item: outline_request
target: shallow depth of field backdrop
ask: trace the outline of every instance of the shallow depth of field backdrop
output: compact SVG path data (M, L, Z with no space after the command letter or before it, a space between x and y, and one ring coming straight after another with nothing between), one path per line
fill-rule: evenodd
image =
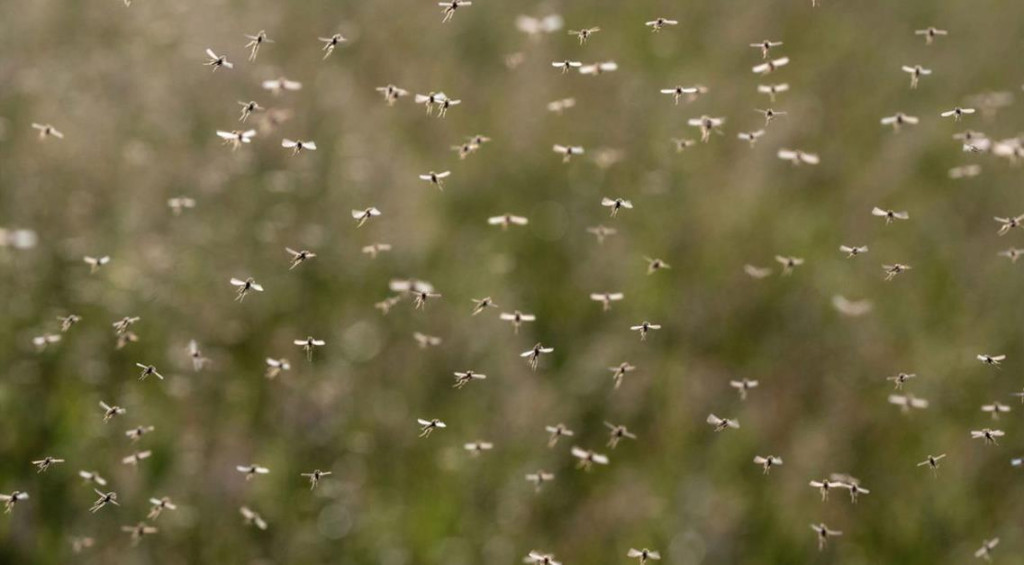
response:
M26 491L32 496L0 519L0 563L246 563L514 564L533 549L555 553L565 565L626 563L628 547L660 549L665 564L732 563L966 563L985 538L1001 537L994 561L1023 564L1024 475L1009 460L1024 453L1024 408L1009 394L1024 387L1023 268L996 253L1024 242L1017 230L1000 239L993 217L1024 213L1020 174L1005 158L965 153L952 134L970 128L1004 140L1024 129L1020 103L955 123L938 114L988 91L1021 94L1024 3L983 0L867 0L705 1L473 2L444 25L435 1L230 1L0 0L0 227L35 229L40 240L33 249L0 248L0 492ZM240 128L238 100L291 111L291 119L233 153L214 132ZM419 312L405 299L385 317L372 305L388 296L390 278L425 278L443 295ZM442 90L463 103L438 120L406 97L390 108L373 88L390 83L417 93ZM753 150L735 134L763 126L756 84L790 83L773 107L787 111ZM144 519L150 497L166 495L180 506L154 522L160 531L135 547L121 527ZM854 506L842 490L823 503L807 481L847 472L872 491ZM917 373L906 389L932 404L907 416L888 403L890 374ZM700 136L686 121L704 114L727 118L722 133L677 155L670 138ZM747 44L764 39L785 41L772 55L791 57L790 65L763 79L750 72L761 54ZM567 22L559 32L530 39L515 28L515 16L554 14ZM122 504L89 513L95 494L76 473L99 470ZM559 73L551 60L616 61L620 70L596 77ZM588 473L574 470L573 444L610 454L611 464ZM37 354L31 338L58 331L56 316L83 316L60 342ZM116 351L112 321L138 315L138 342ZM874 302L868 316L844 317L830 305L833 294ZM658 92L674 85L706 84L710 92L688 105ZM782 146L818 153L821 165L795 167L775 157ZM639 438L609 451L604 420L627 425ZM267 289L236 303L228 278L249 276ZM475 133L494 139L462 162L450 148ZM555 348L534 373L518 354L538 342ZM516 336L497 313L515 309L538 316ZM901 110L922 120L895 135L878 120ZM250 64L243 35L262 29L273 39ZM578 434L548 450L544 425L560 421ZM530 225L502 232L486 219L507 212L528 216ZM263 377L265 356L290 358L293 369L272 381ZM328 342L309 363L291 341L309 334ZM304 89L274 97L259 82L284 75ZM213 363L195 374L184 349L195 338ZM289 272L284 246L312 249L319 256ZM743 428L716 434L704 421L709 412L738 419ZM911 220L888 225L869 214L873 206L909 211ZM588 293L621 290L627 297L604 314ZM554 143L582 145L588 152L566 165L550 150ZM819 554L810 523L844 531ZM537 495L522 476L542 468L558 476ZM999 447L969 439L969 429L1004 428ZM615 392L607 368L624 361L638 367ZM324 61L317 38L337 32L349 39ZM349 210L376 205L384 215L357 229ZM452 373L471 368L489 377L454 391ZM1014 407L993 426L980 406L994 399ZM415 419L437 417L449 427L420 440ZM280 138L315 140L319 149L292 157ZM776 253L806 258L793 275L780 278ZM635 206L610 220L602 196L628 198ZM765 478L751 458L772 453L786 461ZM214 73L203 64L208 46L236 64ZM761 381L744 403L727 382L744 377ZM430 170L452 170L443 192L416 177ZM269 522L266 532L245 525L238 510L245 504ZM66 138L39 141L31 122L52 123ZM901 64L934 69L913 91ZM643 342L628 327L645 319L664 326ZM913 32L931 24L950 31L931 46ZM980 177L950 180L948 168L980 163ZM585 228L603 223L620 231L600 246ZM175 218L165 201L182 194L198 204ZM235 465L264 464L272 473L246 482ZM100 400L127 407L127 414L104 425ZM836 248L841 244L869 244L870 253L848 261ZM81 257L106 253L113 261L93 276ZM471 318L472 299L485 295L502 306ZM48 454L68 461L38 475L30 462ZM167 379L138 381L137 362L156 365ZM914 269L884 283L882 263L908 263ZM443 344L423 351L411 337L414 331L443 337ZM578 103L562 116L546 111L547 102L570 96ZM977 353L1008 354L1001 371L975 361ZM135 448L154 452L136 470L120 463ZM681 21L655 35L643 23L660 15ZM470 458L463 442L494 441L494 451ZM374 261L359 251L373 241L395 246ZM133 446L124 430L154 424L156 431ZM620 151L621 160L603 168L593 161L602 148ZM644 256L661 257L673 268L647 276ZM602 27L582 48L566 29ZM937 479L917 462L947 452ZM776 270L764 281L743 274L747 262ZM333 470L314 492L299 473ZM73 555L73 536L93 537L95 546Z

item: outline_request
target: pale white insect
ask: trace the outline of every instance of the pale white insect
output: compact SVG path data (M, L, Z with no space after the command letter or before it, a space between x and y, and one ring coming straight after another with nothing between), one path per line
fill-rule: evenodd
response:
M614 367L608 367L608 370L613 373L614 387L616 390L621 386L623 379L627 373L634 371L636 367L627 362L624 362L619 365Z
M514 333L518 334L521 324L525 322L532 322L536 320L535 314L525 314L516 309L513 313L502 313L498 316L501 320L513 322Z
M124 334L134 324L138 322L142 318L138 317L126 317L113 323L112 325L115 329L115 333L118 335Z
M31 463L37 467L37 473L41 473L46 471L52 466L56 464L60 464L66 461L63 459L56 458L52 456L47 456L40 460L31 461L33 462Z
M217 136L224 140L224 145L232 145L232 150L236 150L243 144L249 144L254 136L256 135L256 130L247 130L243 131L237 130L228 131L220 130L216 131Z
M348 40L339 33L336 33L329 37L318 37L318 40L324 43L322 49L325 53L323 58L324 60L331 55L336 47Z
M121 526L122 531L130 534L133 546L137 545L145 535L149 535L158 533L158 528L149 525L143 522L140 522L133 526Z
M553 448L561 437L573 437L575 432L562 423L560 423L554 426L545 426L545 430L549 433L549 438L547 444L549 448Z
M721 127L726 119L711 117L704 115L698 118L689 119L687 122L690 126L698 128L701 133L701 142L705 143L709 141L712 132L721 134Z
M481 313L487 308L497 308L498 306L492 299L491 297L486 297L481 299L470 299L474 303L474 307L471 315L475 316L476 315Z
M254 61L257 56L259 48L264 44L274 43L274 41L269 39L265 30L261 30L255 35L244 35L250 41L244 45L246 48L250 49L249 61Z
M493 449L493 443L484 441L478 441L474 442L466 443L462 447L474 457L478 457L483 452Z
M292 149L292 154L294 155L304 150L316 151L317 147L315 141L292 140L284 137L281 144L283 148L288 148Z
M916 378L917 374L900 372L897 375L886 377L886 380L893 382L895 390L902 390L904 384L907 380L911 379Z
M586 28L579 30L569 30L567 34L577 36L581 45L585 43L594 33L598 32L602 28L596 27Z
M796 267L803 265L805 259L797 257L776 255L775 260L783 266L781 273L782 276L789 276Z
M691 139L685 138L672 138L670 141L674 144L676 153L680 153L684 152L687 148L695 146L697 142Z
M543 554L537 551L530 551L526 558L523 561L527 563L539 565L561 565L561 563L554 560L554 554Z
M567 59L562 61L554 61L550 64L555 68L561 69L562 74L566 73L571 69L577 69L583 66L582 62Z
M352 218L357 221L357 227L361 227L368 219L382 215L381 211L374 207L370 207L363 210L357 210L353 209L351 212Z
M428 420L422 419L416 419L420 427L420 433L419 437L428 437L433 430L447 428L446 424L437 418Z
M924 68L920 65L909 66L905 65L901 67L903 72L910 74L910 89L916 89L919 83L920 77L932 74L932 70Z
M117 493L112 491L105 493L95 489L93 490L99 495L99 499L94 503L90 509L93 514L108 504L112 504L116 506L121 506L117 501Z
M254 525L261 530L266 530L269 526L260 515L247 507L244 506L239 509L246 525Z
M423 309L429 299L442 297L442 294L434 292L428 289L410 289L409 291L413 297L414 309Z
M994 220L1001 224L997 234L1001 236L1006 234L1012 229L1021 227L1024 223L1024 215L1020 215L1015 217L994 217Z
M133 443L138 441L140 439L146 434L154 431L156 427L149 425L151 426L138 426L134 428L127 430L125 434Z
M270 473L270 469L254 464L242 465L236 466L236 470L244 474L247 481L258 475L268 474Z
M504 214L499 216L495 216L488 218L488 225L494 225L501 226L502 230L506 230L511 225L523 226L528 224L528 219L525 217L508 214Z
M248 279L243 280L236 278L231 278L229 283L237 288L236 295L236 301L242 302L248 293L254 291L259 292L263 292L264 288L251 277L246 278Z
M917 466L927 466L932 470L933 476L937 476L937 471L939 467L939 461L945 457L946 457L946 454L941 454L937 456L930 455L929 454L925 460L917 464Z
M782 58L771 60L753 67L752 70L755 74L766 75L788 64L791 60L787 57L782 57Z
M895 132L900 131L901 127L905 125L915 125L919 123L919 119L913 116L907 115L902 112L898 112L892 116L888 116L881 118L880 122L882 125L891 126Z
M603 465L607 465L609 462L609 458L605 455L601 454L574 446L571 450L572 456L579 459L577 466L577 468L590 471L595 463Z
M668 94L673 96L674 102L677 106L682 97L698 93L699 89L696 87L686 87L681 85L670 88L662 89L659 91L663 94Z
M553 151L562 155L564 163L568 163L571 159L572 156L580 155L584 154L584 149L580 146L567 146L556 144L553 147Z
M960 121L963 116L968 115L974 114L976 110L972 108L962 108L958 106L951 110L943 112L939 115L942 117L953 117L955 121Z
M390 244L384 243L375 243L361 247L361 252L368 255L375 260L380 253L391 251L392 247Z
M926 45L931 45L936 37L948 35L948 31L935 28L936 27L930 27L915 31L915 35L923 36L925 37Z
M829 538L843 535L842 531L831 530L823 523L817 525L811 524L811 529L815 531L817 535L819 551L823 550Z
M776 95L782 93L789 91L789 83L778 83L780 84L766 85L757 85L757 93L767 94L769 97L771 102L774 103L776 99Z
M459 105L462 101L457 99L453 99L446 97L437 103L438 113L438 117L441 118L445 117L448 110L453 106Z
M645 565L648 560L660 560L661 557L659 552L647 549L648 548L638 549L630 548L627 552L627 557L638 559L641 565Z
M741 132L736 136L740 139L749 142L750 147L754 147L759 138L765 134L765 129L762 129L749 132Z
M986 445L998 445L997 438L1002 437L1006 434L1003 430L984 428L981 430L972 430L970 433L972 439L983 439Z
M819 164L820 160L818 154L808 153L801 150L781 149L777 152L778 159L791 162L795 166L803 164L815 165Z
M104 422L108 421L115 416L122 415L126 413L126 409L119 406L111 406L101 401L99 404L104 411Z
M647 274L650 275L658 271L663 270L671 270L671 266L667 263L661 259L657 258L644 257L643 259L647 264Z
M421 349L425 349L429 347L435 347L440 345L443 341L441 337L433 336L421 333L422 332L414 332L413 336L418 345Z
M483 380L487 378L487 375L478 373L471 370L467 370L464 372L454 372L455 382L452 388L460 389L474 380Z
M970 165L966 165L954 167L948 170L948 175L950 179L958 179L969 178L977 176L981 173L982 170L980 165L972 164Z
M306 352L307 360L312 361L313 353L315 348L324 346L326 342L323 340L317 339L309 335L307 338L294 340L293 343L298 346L299 346Z
M615 217L620 209L633 209L633 205L631 201L620 198L613 198L603 197L601 201L601 206L610 208L610 217Z
M771 108L767 108L765 109L755 109L755 111L761 114L765 117L765 126L767 127L775 117L787 115L787 112L775 110Z
M979 549L975 551L974 556L991 562L991 551L999 544L999 537L985 540L984 540L982 545Z
M576 98L565 98L547 103L547 110L555 113L559 115L563 114L565 110L575 107L576 103Z
M539 359L542 354L548 354L554 351L554 348L545 347L540 343L538 343L529 350L520 354L521 357L528 359L528 363L532 370L536 370L539 362Z
M852 258L864 253L868 253L868 246L856 246L840 245L839 250L847 255L847 258Z
M992 419L998 420L1001 413L1009 413L1012 409L1010 407L995 400L993 403L981 406L981 410L991 414Z
M14 491L9 494L0 494L0 502L4 502L5 513L10 513L19 501L20 502L29 499L29 495L27 493L20 491Z
M410 95L409 91L396 86L392 84L381 87L377 87L376 91L381 93L384 97L385 101L389 106L393 106L398 99Z
M771 268L753 266L755 265L746 264L743 268L744 272L749 276L756 279L761 279L766 278L771 275L773 271Z
M91 274L97 272L100 268L104 266L110 262L110 256L91 257L93 256L85 256L83 259L85 263L89 265Z
M549 482L555 480L555 474L546 472L542 470L540 470L535 473L526 474L525 479L530 483L534 484L535 492L540 492L542 486L545 482Z
M581 66L579 69L580 74L587 75L592 75L596 76L608 72L612 72L618 69L617 63L613 61L605 61Z
M645 22L645 26L651 27L653 32L658 32L666 26L673 26L678 25L678 21L661 17L659 17L654 20Z
M617 233L616 229L600 225L598 226L588 227L587 232L595 236L599 244L603 244L605 238Z
M648 332L661 329L661 325L650 323L644 320L641 324L632 326L630 328L631 331L638 331L640 335L640 341L646 341L647 336Z
M441 190L443 191L443 180L451 175L450 171L437 172L431 171L427 173L418 175L420 179L435 185Z
M291 260L289 270L293 269L302 263L317 256L316 254L308 250L296 250L286 247L285 249L288 254L291 255Z
M741 400L746 400L749 391L759 386L759 381L746 378L739 380L730 380L730 387L737 389Z
M553 14L541 18L537 18L524 15L518 15L515 21L517 29L529 36L534 37L542 33L552 33L561 29L565 23L561 15Z
M920 409L924 409L928 408L929 404L927 400L917 397L911 394L903 395L897 395L893 394L888 396L888 403L899 406L902 412L907 413L913 408Z
M137 467L140 461L148 458L152 455L152 451L147 450L146 451L134 452L128 456L122 458L122 463L133 467Z
M165 380L164 379L163 375L158 372L155 366L139 363L135 363L137 367L142 369L139 379L140 381L144 380L150 376L155 376L161 380Z
M616 448L619 442L623 439L637 439L636 435L629 431L627 427L623 425L616 425L605 421L604 424L609 430L609 440L606 446L612 449Z
M468 0L448 0L437 4L443 8L443 16L442 23L447 22L451 20L455 12L459 7L472 5L472 1Z
M863 494L870 494L870 490L860 486L859 481L848 477L848 479L842 482L841 487L849 490L852 503L856 504L859 496Z
M607 311L611 309L611 302L616 301L621 301L624 297L624 293L618 292L614 292L610 293L592 293L589 295L591 300L602 303L602 311Z
M195 208L196 202L193 198L182 196L177 197L173 197L167 200L167 206L171 209L174 216L179 216L183 210Z
M101 486L105 486L108 482L96 472L92 472L83 470L80 470L78 474L86 483L94 483Z
M49 137L54 137L58 139L64 139L64 134L49 124L32 123L31 126L39 132L39 139L43 140Z
M720 432L730 428L735 429L739 429L740 425L736 419L721 418L712 413L706 419L707 423L713 426L715 432Z
M767 456L755 456L753 460L754 463L762 466L764 476L765 475L769 474L772 467L775 466L779 466L783 465L783 458L772 455Z
M74 314L70 314L66 316L58 316L57 319L60 323L61 331L66 332L75 324L81 321L81 317Z
M277 96L283 91L296 91L301 90L303 86L301 82L295 81L282 77L278 77L279 78L265 80L261 82L261 87L266 90L270 91L272 95Z
M882 266L885 273L885 280L890 281L900 274L912 269L911 266L899 263L892 264L886 264Z
M319 482L323 477L332 475L332 472L328 471L322 471L317 469L309 473L302 473L301 476L307 477L310 482L310 490L314 490L318 485Z
M276 359L267 357L265 361L267 366L267 369L264 376L269 379L274 379L283 372L290 370L290 362L286 359Z
M414 97L414 101L418 104L422 104L425 106L427 115L432 115L435 104L436 105L447 99L447 96L442 92L430 92L426 95L416 94Z
M228 61L225 56L218 56L211 49L207 48L205 52L208 57L208 61L204 64L207 66L211 66L214 72L218 69L222 67L230 69L233 68L233 64Z
M775 47L783 45L783 42L779 41L763 40L764 41L748 44L752 47L760 50L762 55L762 59L767 60L769 56L770 50Z
M873 308L873 303L869 300L865 299L861 300L852 300L840 295L834 295L832 298L833 307L842 314L851 317L857 317L862 316L870 312Z
M36 349L40 352L44 351L48 345L60 342L61 340L61 335L57 334L46 334L39 336L32 337L32 342Z
M810 486L818 490L823 501L827 501L830 490L834 488L845 488L847 485L843 482L830 479L823 479L821 480L813 480L809 482Z

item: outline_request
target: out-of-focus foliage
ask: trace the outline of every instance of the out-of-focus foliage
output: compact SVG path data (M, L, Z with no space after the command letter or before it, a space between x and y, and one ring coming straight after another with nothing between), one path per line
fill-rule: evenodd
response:
M0 563L381 563L386 565L516 563L532 548L553 552L567 564L624 563L629 546L659 548L666 563L965 563L984 538L1002 536L997 562L1020 563L1021 475L1008 464L1020 442L1020 404L997 423L1008 434L997 448L970 440L968 431L991 424L979 407L1021 388L1021 268L995 253L1022 241L1018 232L998 239L992 217L1024 213L1019 171L995 156L965 154L951 134L970 127L1002 140L1021 131L1020 104L953 122L937 115L986 91L1019 92L1024 3L941 0L784 2L601 0L539 4L478 0L443 25L435 1L134 1L3 0L0 11L0 227L34 229L40 239L35 249L0 249L0 491L25 490L32 497L0 519ZM233 153L213 133L238 128L239 100L290 111L292 118ZM406 299L385 316L373 308L396 276L427 279L444 295L417 312ZM389 108L374 88L390 83L420 93L442 90L463 103L438 120L406 98ZM584 47L565 31L530 39L513 25L520 14L563 14L567 28L602 27ZM735 135L762 126L756 84L790 83L773 107L787 111L753 150ZM807 482L835 471L856 475L872 492L854 506L842 491L824 504ZM181 506L153 522L161 530L135 547L120 527L144 519L150 497L166 495ZM698 135L685 121L703 114L727 117L723 135L676 155L670 138ZM906 388L932 405L907 416L886 402L889 374L917 372ZM763 79L749 72L761 57L749 42L779 39L790 65ZM81 468L107 476L123 505L89 513L95 493L76 476ZM491 310L471 318L471 299L491 295L502 308L537 314L518 335ZM807 259L792 276L753 280L742 273L744 263L773 267L775 253ZM558 73L551 60L617 61L620 70L597 77ZM610 454L611 464L589 473L573 470L572 443ZM57 331L56 315L83 316L58 344L36 354L31 337ZM860 318L843 317L830 306L834 294L874 301L874 311ZM116 351L112 321L136 315L139 342ZM675 104L658 89L700 83L711 89L696 102ZM794 167L774 157L781 146L819 153L821 165ZM605 421L627 424L639 437L607 452ZM249 275L267 288L237 303L227 279ZM479 132L494 139L462 162L450 147ZM517 355L539 341L555 348L534 373ZM543 425L566 422L578 435L548 450ZM282 75L305 84L301 91L272 96L259 83ZM502 232L485 221L506 211L530 217L530 225ZM878 119L900 110L922 119L894 136ZM275 41L248 63L244 35L261 29ZM912 219L887 226L869 213L875 205L909 211ZM709 412L738 418L743 428L715 434L704 421ZM293 369L272 381L263 377L265 356L290 358ZM844 531L819 556L810 522ZM195 374L184 348L194 337L213 363ZM310 364L292 341L309 335L327 340ZM285 246L315 250L318 257L289 272ZM320 150L291 157L280 138L315 139ZM537 495L522 476L543 467L558 476ZM587 294L621 290L627 297L606 314ZM626 360L639 368L615 391L607 368ZM265 533L242 524L239 506L253 507L270 523ZM451 372L468 367L489 377L454 391ZM630 198L636 207L609 220L602 196ZM350 39L324 61L317 38L337 32ZM358 230L348 211L373 205L385 213ZM583 145L588 153L563 166L553 143ZM215 73L202 65L207 46L236 63ZM196 198L196 208L173 217L165 201L180 194ZM430 170L453 170L442 192L415 177ZM743 403L727 381L745 377L762 383ZM752 457L782 455L786 464L764 478ZM628 326L646 319L664 325L642 344ZM31 122L53 123L66 139L38 141ZM417 439L419 417L444 419L448 428ZM584 230L601 222L620 230L601 246ZM979 162L981 176L951 181L948 168ZM931 25L951 31L929 47L913 31ZM316 468L334 471L314 492L299 474ZM934 69L913 91L901 64ZM880 264L909 263L914 269L886 284ZM841 243L870 245L869 254L848 261L836 249ZM973 360L982 352L1008 354L1002 372ZM937 453L948 453L936 478L915 463ZM272 473L247 482L234 467L256 462ZM415 330L445 339L441 346L422 351L411 337ZM128 414L103 424L100 400L125 406ZM68 461L39 475L29 462L49 454ZM138 381L135 363L155 364L167 378ZM93 276L81 257L106 253L113 261ZM660 15L681 23L654 35L642 23ZM569 96L578 104L561 116L546 111L547 102ZM621 151L621 160L604 168L593 162L601 147ZM460 447L481 438L496 449L474 459ZM119 463L136 448L154 451L136 470ZM673 268L647 277L643 256L661 257ZM372 261L359 248L381 240L395 248ZM157 429L133 446L123 431L149 423ZM93 536L95 546L74 557L70 537Z

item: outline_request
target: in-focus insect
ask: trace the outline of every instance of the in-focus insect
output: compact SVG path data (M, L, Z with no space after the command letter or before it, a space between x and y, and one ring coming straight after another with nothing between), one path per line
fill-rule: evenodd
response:
M363 210L352 210L351 213L353 219L357 220L357 227L361 227L366 221L372 217L380 216L383 213L374 207L370 207Z
M562 61L554 61L550 64L555 68L561 69L562 74L566 73L571 69L578 68L582 68L582 62L578 61L568 60Z
M236 278L231 278L229 283L237 288L235 300L241 302L248 293L252 291L263 292L264 290L262 286L255 282L255 280L251 277L246 278L248 279L243 280Z
M771 122L775 118L779 116L783 116L787 115L787 112L775 110L771 108L765 109L755 109L755 111L761 114L765 117L765 126L767 127Z
M105 493L95 489L93 490L100 496L90 509L93 514L108 504L112 504L116 506L120 506L117 500L117 493L112 491Z
M528 224L528 219L525 217L508 214L497 216L495 216L488 218L488 224L501 226L502 230L506 230L511 225L517 225L522 226Z
M66 462L63 459L59 459L51 456L47 456L40 460L32 461L32 464L37 467L37 473L41 473L46 471L53 465L62 463Z
M312 472L308 473L302 473L301 476L307 477L311 483L310 490L315 489L318 485L319 481L324 477L332 474L332 472L326 471L322 471L318 469Z
M468 370L464 372L454 372L455 382L452 388L460 389L469 383L474 380L483 380L488 377L484 374L477 373L471 370Z
M995 217L994 220L1001 224L997 234L1001 236L1006 234L1012 229L1021 227L1024 223L1024 215L1013 217Z
M324 43L322 50L325 52L323 59L325 59L331 55L336 47L347 40L340 33L336 33L329 37L318 37L318 40Z
M769 56L770 50L775 47L783 45L783 42L779 41L764 40L764 41L748 44L752 47L760 50L762 55L762 59L767 60Z
M541 355L551 353L555 349L542 346L541 343L537 343L533 348L520 354L521 357L528 358L528 362L532 370L536 370Z
M974 114L976 110L972 108L962 108L958 106L951 110L943 112L939 115L942 117L953 117L955 121L960 121L963 116L968 115Z
M629 328L633 331L638 331L640 335L640 341L646 341L646 338L649 331L661 329L661 326L657 324L653 324L646 321L643 321L641 324L632 326Z
M827 501L830 490L834 488L846 488L847 485L841 481L827 479L823 479L819 481L815 480L810 481L809 485L818 490L821 495L823 501Z
M659 91L664 94L668 94L672 95L676 105L678 105L680 98L684 96L698 93L699 89L695 87L676 86L672 88L662 89Z
M466 0L448 0L437 4L443 8L443 16L442 23L447 22L451 20L455 12L459 7L472 5L472 1Z
M609 464L609 458L605 455L594 452L589 450L585 450L578 447L573 447L571 450L571 455L579 459L577 468L589 471L591 470L594 463L605 465Z
M705 143L709 141L712 132L721 133L720 129L726 119L722 118L717 118L706 116L702 116L700 117L687 120L688 125L699 128L701 135L701 142Z
M754 463L762 466L764 475L769 474L772 467L775 466L779 466L783 465L783 461L781 457L770 455L766 456L755 456L753 460Z
M972 430L970 433L972 439L983 439L985 444L992 445L998 445L996 438L1002 437L1006 434L1003 430L984 428L981 430Z
M439 173L432 171L427 173L418 175L421 180L427 181L437 186L441 190L443 191L443 180L451 175L450 171L444 171Z
M996 366L1000 365L1002 361L1006 359L1006 355L998 355L980 354L976 356L977 359L985 364L989 365Z
M471 315L475 316L476 315L481 313L487 308L494 308L498 307L490 297L486 297L482 299L470 299L474 303L474 307Z
M157 370L155 366L136 363L136 366L142 369L139 380L144 380L150 376L155 376L161 380L164 380L164 378Z
M226 57L216 55L211 49L207 48L205 52L209 58L205 64L207 66L211 66L214 72L218 69L222 67L230 69L233 68L233 64L227 61Z
M933 72L929 69L926 69L919 65L909 66L904 65L900 68L905 72L910 74L910 89L916 89L918 85L920 77L929 75Z
M919 120L917 117L907 115L901 112L898 112L891 116L883 117L880 121L881 124L891 126L895 132L899 132L902 126L907 125L914 125L918 124Z
M592 27L579 30L569 30L567 34L577 36L581 45L585 43L594 33L600 31L600 27Z
M437 418L428 420L422 419L417 419L421 432L419 437L428 437L433 430L446 428L446 424Z
M868 252L868 246L854 246L842 245L838 248L841 252L847 254L847 258L852 258L864 253Z
M249 144L251 140L256 134L256 130L249 130L243 131L237 130L229 131L217 130L216 135L224 140L224 144L232 146L232 150L236 150L243 144Z
M245 37L250 40L245 46L246 48L250 49L249 61L253 61L256 59L260 46L266 43L274 43L274 41L270 40L264 30L260 30L256 35L250 35L246 34Z
M286 252L292 256L290 264L289 270L293 269L307 260L316 257L317 254L305 249L297 251L290 248L286 247Z
M293 341L294 344L301 347L306 353L308 361L311 361L313 356L313 352L316 347L320 347L325 345L325 341L313 338L311 335L304 339L298 339Z
M891 281L898 275L913 268L911 266L899 263L895 263L890 265L882 265L885 272L885 281Z
M937 456L928 455L925 461L918 463L917 466L927 466L932 470L933 476L937 476L937 471L939 467L939 461L945 457L946 457L946 454L941 454Z
M126 409L119 406L112 406L108 405L104 402L100 402L99 405L104 411L104 422L108 421L112 418L118 415L122 415L126 413Z
M601 206L610 208L610 217L615 217L620 209L633 209L633 205L631 201L620 198L613 198L603 197L601 201Z

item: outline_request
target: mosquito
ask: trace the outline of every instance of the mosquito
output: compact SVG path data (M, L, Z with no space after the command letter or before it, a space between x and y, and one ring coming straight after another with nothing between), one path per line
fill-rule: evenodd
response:
M443 421L435 418L430 420L420 419L416 419L420 427L420 431L419 438L428 437L434 429L442 429L447 427Z
M74 314L70 314L66 316L60 316L56 318L60 323L61 331L66 332L74 325L80 321L81 321L81 317Z
M117 493L112 491L105 493L95 489L93 490L99 495L99 499L94 503L90 509L93 514L108 504L112 504L116 506L121 506L117 501Z
M428 116L432 115L434 106L447 99L447 96L442 92L430 92L426 95L416 94L413 100L418 104L423 104L426 108L426 113Z
M242 108L239 121L244 122L254 113L263 111L266 109L254 101L250 101L246 102L240 101L238 103Z
M112 325L115 329L115 333L118 335L121 335L127 332L132 325L138 322L142 318L138 317L125 317L120 320L113 323Z
M528 363L532 370L536 370L538 365L540 356L543 354L549 354L555 350L552 348L547 348L542 346L541 343L538 343L529 350L520 354L521 357L528 358Z
M939 461L945 457L946 457L946 454L941 454L937 456L928 455L925 461L918 463L917 466L927 466L932 470L933 476L937 476L937 472L939 467Z
M104 266L110 262L110 256L91 257L93 256L84 256L83 261L90 266L90 274L96 273L100 268Z
M545 430L549 433L549 438L547 444L549 448L553 448L561 437L574 437L574 431L570 429L562 423L560 423L554 426L545 426Z
M250 35L246 34L245 37L250 40L244 47L250 49L249 61L255 61L260 46L266 43L274 43L274 41L269 39L265 30L261 30L255 35Z
M614 387L616 390L621 386L623 379L627 373L634 371L636 367L627 362L624 362L619 365L614 367L608 367L608 370L613 373Z
M571 450L571 455L579 459L577 468L587 471L590 471L595 463L603 465L607 465L609 462L609 458L605 455L594 452L589 450L585 450L578 447L573 447Z
M331 55L336 47L348 40L339 33L336 33L329 37L318 37L318 40L324 43L324 45L322 49L325 53L323 58L324 60Z
M978 360L987 365L996 366L1000 365L1002 361L1006 359L1006 355L996 355L980 354L976 356Z
M253 291L262 292L264 291L263 287L257 283L255 281L252 277L248 277L247 279L243 280L236 278L231 278L229 283L237 288L235 300L241 302L249 292Z
M306 352L307 360L311 362L312 360L314 349L325 345L325 341L313 338L312 335L304 339L298 339L293 341L294 344L301 347Z
M753 460L754 463L762 466L764 475L768 475L773 466L779 466L783 465L783 458L772 455L767 456L755 456Z
M468 370L464 372L454 372L455 380L453 388L460 389L474 380L483 380L488 377L484 374L477 373L471 370Z
M209 58L205 64L207 66L211 66L214 72L218 69L222 67L230 69L233 68L233 64L228 61L225 56L218 56L211 49L207 48L205 52Z
M328 471L322 471L317 469L309 473L302 473L301 476L307 477L310 482L310 490L314 490L318 485L319 481L325 476L329 476L333 473Z

